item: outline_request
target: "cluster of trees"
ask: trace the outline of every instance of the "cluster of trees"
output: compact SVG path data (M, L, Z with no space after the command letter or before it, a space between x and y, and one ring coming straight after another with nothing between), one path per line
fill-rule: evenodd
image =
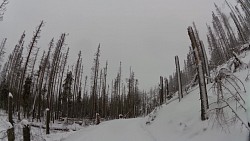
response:
M208 31L207 38L209 49L211 56L211 66L212 68L216 66L220 65L224 63L230 58L233 56L233 52L239 53L240 49L240 45L248 43L250 34L250 2L247 0L240 0L237 2L241 5L239 6L232 6L229 2L225 1L230 11L229 15L227 15L221 11L219 7L215 4L216 12L216 13L212 12L212 26L208 25L207 26ZM232 22L229 21L230 17L232 20ZM235 32L233 29L236 29L236 34ZM241 6L241 11L240 9Z
M30 42L27 47L27 54L24 53L25 45L25 38L26 34L24 31L18 42L14 48L3 68L1 73L0 94L1 92L0 108L8 109L7 98L9 92L13 93L13 107L12 112L18 113L18 118L30 118L39 120L45 115L45 109L49 108L50 110L51 120L58 119L61 117L80 118L95 118L96 113L99 113L101 117L108 119L118 118L120 114L121 114L129 118L136 117L148 114L153 108L160 104L152 104L150 98L145 91L139 90L139 82L131 68L129 76L125 81L122 81L122 66L121 61L116 78L113 79L111 84L107 83L108 65L108 61L102 69L100 62L100 43L95 54L93 63L92 72L90 79L90 88L87 87L88 76L84 76L83 61L81 51L79 51L78 58L74 66L68 66L68 60L69 48L66 49L66 45L65 43L67 35L63 33L56 42L54 38L49 42L47 51L43 51L39 61L39 54L40 50L37 46L44 23L42 20L36 29ZM4 39L0 47L0 51L4 49L6 39ZM158 100L158 95L155 99Z
M214 3L216 12L212 12L212 26L207 23L207 38L209 53L211 57L209 61L203 63L205 64L204 69L207 76L209 76L209 71L224 63L229 60L233 56L233 52L239 53L242 45L249 43L250 29L250 2L247 0L239 0L237 6L233 6L229 2L225 1L225 3L228 7L230 11L230 14L223 13L223 11ZM189 47L189 51L187 57L184 61L184 66L182 71L181 69L182 86L185 88L191 87L189 86L197 84L197 75L195 62L194 51L192 47ZM178 90L178 85L177 72L176 72L169 76L169 87L170 91L174 92ZM205 61L207 58L202 40L200 44L204 53ZM195 34L199 35L198 34L198 30L196 28L195 24L193 24Z

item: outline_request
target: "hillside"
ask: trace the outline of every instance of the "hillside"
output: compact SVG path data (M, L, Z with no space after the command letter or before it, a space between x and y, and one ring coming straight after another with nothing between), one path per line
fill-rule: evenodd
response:
M197 85L179 102L177 99L168 104L164 104L161 106L149 116L143 118L127 119L121 119L104 122L99 125L88 127L72 134L62 139L65 141L113 141L144 141L185 141L218 141L227 140L225 141L247 140L248 131L243 125L247 123L246 112L241 108L232 100L228 101L231 106L236 108L237 114L241 120L243 120L244 124L236 117L233 122L229 122L224 125L219 125L215 118L213 113L209 111L209 120L205 121L200 121L200 111L199 90ZM250 101L246 99L250 91L250 81L245 81L246 77L250 70L242 70L233 74L241 79L246 88L246 94L243 89L239 90L241 95L246 102ZM216 96L211 89L212 83L207 86L208 91L209 103L216 101ZM241 57L243 62L248 63L250 59L249 51L245 57ZM234 115L230 109L225 109L226 116L230 117L234 117ZM50 140L56 139L59 135L51 135L46 138ZM226 84L228 88L232 89L228 82ZM247 103L242 106L247 107ZM210 110L214 108L210 105ZM151 120L154 115L156 117Z

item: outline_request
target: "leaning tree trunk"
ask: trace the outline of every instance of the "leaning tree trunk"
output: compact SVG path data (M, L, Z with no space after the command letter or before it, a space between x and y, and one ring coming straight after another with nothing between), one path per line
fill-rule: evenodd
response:
M209 84L211 82L209 69L208 62L207 54L206 54L204 45L202 41L200 41L201 52L203 57L203 61L204 67L203 68L205 71L207 78L208 76L207 80L207 84Z
M193 31L192 27L188 27L188 34L190 38L194 52L195 57L197 66L197 69L199 81L200 94L201 104L201 120L205 120L208 119L207 112L208 106L207 92L205 80L203 67L201 66L203 65L202 62L201 55L199 49L200 51L200 47L199 44L198 44Z
M36 31L29 46L29 50L28 55L26 59L23 71L21 75L20 84L18 89L18 93L17 98L19 99L21 98L21 94L23 89L23 85L25 78L26 73L28 66L32 51L37 43L40 36L41 28L44 24L42 20ZM18 120L20 120L20 100L18 100L17 103L18 116Z

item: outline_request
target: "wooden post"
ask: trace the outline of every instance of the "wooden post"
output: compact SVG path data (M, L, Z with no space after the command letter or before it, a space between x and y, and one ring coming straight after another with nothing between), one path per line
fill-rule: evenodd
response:
M13 127L14 123L12 116L12 108L13 110L12 106L13 96L10 92L9 94L8 99L8 117L9 121L12 125Z
M181 79L180 69L179 60L178 56L175 56L176 71L177 72L178 86L178 92L179 100L180 102L181 98L183 98L182 86Z
M48 107L46 110L46 134L50 134L49 130L50 116L50 111Z
M201 104L201 120L205 120L208 119L206 112L207 112L208 106L207 92L205 80L203 67L202 66L202 61L200 51L201 53L200 48L199 44L198 44L193 31L192 27L188 27L188 34L190 38L193 50L194 50L194 54L197 66L197 69L199 81L200 94Z

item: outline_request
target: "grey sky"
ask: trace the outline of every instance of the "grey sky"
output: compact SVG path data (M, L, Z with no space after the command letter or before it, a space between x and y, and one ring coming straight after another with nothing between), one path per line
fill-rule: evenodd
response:
M204 41L206 40L205 36L206 28L205 24L211 22L211 11L214 10L213 2L217 2L219 6L223 8L223 0L121 0L75 0L71 1L67 0L12 0L7 6L7 10L4 16L4 20L0 24L0 39L8 37L7 47L7 51L11 51L25 29L27 34L25 46L27 46L29 41L36 26L43 20L46 22L42 29L41 38L37 46L43 50L47 49L47 45L53 36L57 40L62 32L70 33L67 37L66 42L70 48L70 64L76 63L77 55L79 50L83 51L84 75L89 75L90 69L93 61L93 57L99 43L101 43L101 66L105 66L105 60L109 61L108 76L114 78L118 70L119 62L122 61L123 77L128 77L130 65L139 81L140 88L147 89L159 82L159 76L167 76L173 73L175 69L174 60L174 56L178 55L182 64L186 56L190 42L187 33L187 27L195 21Z

